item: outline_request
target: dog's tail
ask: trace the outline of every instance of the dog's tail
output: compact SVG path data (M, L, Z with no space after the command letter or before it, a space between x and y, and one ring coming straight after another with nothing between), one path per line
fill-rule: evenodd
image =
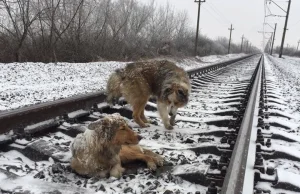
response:
M107 100L106 98L107 103L111 104L115 104L115 102L119 100L119 99L122 95L121 90L122 78L123 80L122 71L124 70L120 69L115 70L112 74L111 74L107 82L106 90L107 94Z

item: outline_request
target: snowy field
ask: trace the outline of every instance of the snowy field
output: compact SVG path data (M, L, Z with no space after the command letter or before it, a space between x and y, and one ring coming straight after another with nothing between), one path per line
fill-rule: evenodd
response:
M65 98L75 95L104 90L109 75L114 69L122 67L127 63L123 62L110 61L108 62L78 63L29 63L18 63L0 64L0 111L18 108L23 106ZM232 54L228 55L215 55L203 57L191 58L180 60L176 59L177 65L182 67L187 70L193 68L200 67L227 60L243 56L246 54Z

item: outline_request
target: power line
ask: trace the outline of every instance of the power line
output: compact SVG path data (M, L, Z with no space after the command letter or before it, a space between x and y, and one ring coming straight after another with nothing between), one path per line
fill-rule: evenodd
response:
M288 12L286 11L276 3L276 2L272 0L267 0L273 3L279 8L286 13Z
M287 10L284 9L280 6L273 0L265 0L265 13L264 24L266 23L265 21L266 17L271 16L285 17L285 23L284 25L282 38L279 54L279 58L283 57L282 56L284 44L285 38L287 27L288 19L290 10L291 0L288 0L288 5ZM269 1L269 4L273 4L283 11L283 12L287 14L284 16L277 15L271 14L267 16L266 13L266 7L268 7L267 4ZM272 45L273 46L274 43L272 43ZM273 42L275 40L271 41ZM275 34L274 35L275 37Z
M290 26L289 28L290 30L292 26L293 27L299 23L300 23L300 20L297 21L297 22L291 25L288 26Z
M232 21L230 20L219 10L218 10L216 5L211 1L210 4L211 2L211 4L217 11L218 12L227 20L230 22Z
M222 18L225 22L229 24L232 23L229 19L224 16L224 14L221 14L223 13L219 11L215 5L211 2L209 3L208 1L207 3L214 12L220 16L220 18Z
M266 22L266 12L267 0L264 0L264 17L263 32L263 48L262 48L264 51L265 43L265 25L264 25Z
M224 22L220 21L215 15L210 12L207 8L203 7L210 15L214 17L214 19L220 23L220 24L224 25Z
M266 7L268 10L270 15L272 15L272 13L269 7L266 5Z

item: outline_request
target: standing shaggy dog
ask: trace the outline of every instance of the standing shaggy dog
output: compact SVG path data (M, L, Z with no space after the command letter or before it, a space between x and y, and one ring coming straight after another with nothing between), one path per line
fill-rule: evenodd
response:
M161 118L166 129L173 129L172 125L175 125L175 116L177 112L177 109L186 105L188 101L191 89L190 81L187 73L181 68L171 62L166 60L161 61L139 62L127 64L124 69L117 69L109 78L107 84L107 102L112 104L114 99L123 96L133 108L133 118L140 127L148 127L148 122L144 114L144 109L147 102L151 95L156 97L157 99L158 110ZM170 121L168 114L172 115Z
M122 145L127 144L137 144L141 140L141 136L137 135L134 131L131 130L124 119L118 114L114 114L105 117L92 123L88 125L88 129L82 134L78 134L74 140L71 145L72 158L71 162L71 166L78 174L90 176L95 176L106 177L108 173L112 176L119 178L122 174L124 170L121 166L121 163L119 155L120 150Z

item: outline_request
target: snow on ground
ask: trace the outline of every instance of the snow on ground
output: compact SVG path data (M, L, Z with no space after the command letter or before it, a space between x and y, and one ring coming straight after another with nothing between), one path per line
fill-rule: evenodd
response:
M6 152L0 152L0 183L0 189L5 191L30 190L31 193L42 193L56 189L65 193L105 193L109 194L120 193L153 193L152 191L162 194L169 190L175 193L194 193L198 191L205 193L207 189L206 187L186 181L174 175L187 173L188 170L202 174L208 170L209 166L209 160L220 158L211 154L202 154L199 156L185 147L183 142L187 139L197 138L190 144L189 148L196 146L202 145L203 142L196 140L200 138L207 141L214 139L208 137L183 133L188 129L182 130L181 134L176 131L171 131L167 134L162 125L153 125L146 129L139 129L135 123L125 118L137 133L138 132L147 139L141 139L140 145L157 152L164 157L165 161L175 168L169 172L159 174L151 173L148 169L142 168L138 168L137 173L125 175L118 179L112 177L105 179L100 179L96 177L91 178L87 178L74 174L70 168L69 161L71 137L60 132L49 133L47 136L39 137L33 137L28 143L23 139L10 146L15 146L20 144L29 145L37 141L43 141L52 147L60 147L52 156L62 156L68 160L61 162L62 159L56 157L52 159L35 162L31 160L18 151L13 150ZM63 123L60 128L77 125L75 124ZM175 151L174 146L170 149L165 149L170 144L178 144ZM53 159L59 159L59 162L54 163ZM82 125L87 126L89 121ZM196 129L201 131L201 126Z
M122 62L111 61L109 62L77 63L33 63L29 62L25 63L14 63L4 64L0 63L0 111L18 108L23 106L65 98L70 96L103 90L105 89L106 82L110 73L117 68L123 67L126 63ZM182 67L187 70L192 68L204 66L230 59L240 57L246 54L231 54L229 55L215 55L203 57L191 58L177 60L177 65Z
M292 56L283 55L281 59L278 60L284 60L284 59L296 61L300 62L300 57ZM272 56L276 58L279 58L279 54L273 54Z
M233 65L220 77L218 72L211 73L209 77L215 77L213 82L204 81L205 87L201 87L203 92L199 94L196 89L192 91L191 98L191 104L179 112L174 130L169 131L164 128L157 112L145 111L146 115L152 123L149 128L139 128L137 124L130 119L125 118L134 131L135 131L144 138L138 143L143 147L147 148L163 156L165 161L165 169L160 172L150 173L148 169L138 168L137 172L123 176L118 180L112 177L106 179L88 178L77 175L71 171L69 162L71 154L70 149L70 144L73 138L63 132L77 128L85 129L91 121L89 119L72 124L72 123L65 122L59 127L59 131L52 132L39 138L39 136L25 139L19 139L15 142L9 145L12 150L3 152L0 152L0 183L0 189L13 193L21 189L28 190L33 193L41 193L57 189L57 193L62 190L67 190L63 193L103 193L157 193L161 194L172 193L207 193L207 186L203 186L201 178L204 175L210 173L220 173L219 170L210 168L211 161L219 161L221 156L218 149L210 149L213 147L229 148L228 144L221 144L221 138L228 129L225 125L219 126L202 122L205 119L210 119L228 122L233 117L225 116L219 116L215 114L226 110L236 110L236 107L230 107L227 102L223 102L222 96L230 97L234 96L231 92L243 91L242 87L246 87L245 83L239 84L236 80L246 79L249 80L260 57L257 56L249 59L244 63L244 68L238 68L241 63ZM41 161L35 162L31 155L26 152L29 148L34 148L35 153L46 153L50 158L46 157ZM199 176L196 183L189 182L187 176L179 179L180 175ZM91 118L99 118L106 113L93 112ZM121 106L117 105L113 108L125 108L130 109L130 105ZM30 126L26 128L34 132L34 127ZM196 83L197 78L192 78L192 84ZM18 175L11 178L11 173ZM204 149L204 153L197 152ZM156 106L153 102L148 104ZM75 114L81 114L77 110ZM192 124L189 120L195 121ZM55 164L53 160L58 161Z
M277 134L279 138L278 139L274 138L271 141L272 144L270 149L278 153L276 157L265 160L265 165L274 167L277 171L277 185L274 186L272 183L264 182L259 182L255 187L258 189L268 190L272 193L285 193L292 194L295 192L278 189L281 184L289 184L291 189L294 185L299 189L299 182L294 180L299 180L300 174L299 152L300 148L300 138L299 140L300 131L300 60L290 57L285 57L281 59L277 57L265 56L265 65L267 84L267 94L268 100L267 104L271 106L268 111L270 114L270 118L264 120L271 124L270 130L273 135ZM263 130L263 133L269 134L269 130ZM280 153L284 153L284 155L280 155ZM263 147L267 150L269 148Z
M266 62L271 64L272 62L273 66L269 67L273 74L274 83L276 83L277 90L282 96L285 102L285 104L288 108L289 110L287 112L295 116L297 117L295 118L300 118L300 100L299 102L300 96L300 60L295 60L295 58L291 58L282 59L274 57L269 57Z

